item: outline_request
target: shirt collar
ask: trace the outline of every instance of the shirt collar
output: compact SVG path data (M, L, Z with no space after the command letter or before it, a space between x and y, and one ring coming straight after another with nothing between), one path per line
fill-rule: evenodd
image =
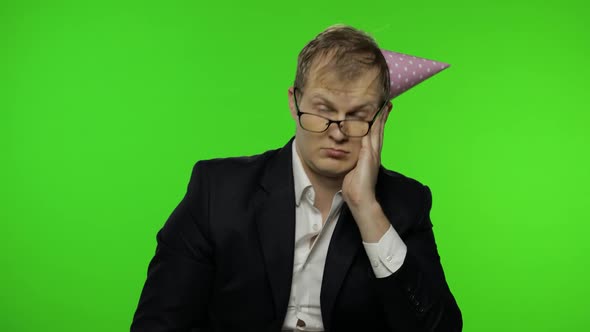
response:
M296 206L299 206L303 195L308 195L311 202L315 201L315 192L310 180L305 172L303 167L302 162L297 152L296 145L296 141L294 138L292 146L292 165L294 180L294 184L295 200ZM339 190L333 199L333 203L336 203L337 208L341 206L343 202L342 194L342 190Z
M303 168L301 160L297 152L296 147L296 140L294 140L292 146L292 165L294 180L295 201L297 206L299 206L301 200L306 191L310 190L314 191L311 183Z

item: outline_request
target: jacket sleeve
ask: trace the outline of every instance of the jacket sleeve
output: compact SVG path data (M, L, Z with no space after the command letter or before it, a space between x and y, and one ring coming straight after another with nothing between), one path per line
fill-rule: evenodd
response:
M424 199L423 207L420 219L404 237L404 241L407 247L406 257L401 267L390 276L383 278L376 278L376 282L386 314L389 326L396 331L440 331L449 332L462 330L462 318L460 310L447 284L438 254L431 223L430 214L432 199L430 189L423 185Z
M208 217L209 198L207 177L204 172L202 163L195 163L186 194L170 216L161 230L157 234L157 248L148 268L147 276L131 326L131 332L189 331L192 327L207 326L207 312L214 266L212 255L212 247L209 236Z

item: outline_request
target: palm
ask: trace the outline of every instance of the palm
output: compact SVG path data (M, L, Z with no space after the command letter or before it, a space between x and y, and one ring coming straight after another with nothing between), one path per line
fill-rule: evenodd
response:
M378 171L380 164L380 160L383 138L383 127L387 116L381 116L372 128L370 133L362 138L358 161L356 165L343 179L342 190L344 200L350 205L360 206L370 202L375 199L375 187Z

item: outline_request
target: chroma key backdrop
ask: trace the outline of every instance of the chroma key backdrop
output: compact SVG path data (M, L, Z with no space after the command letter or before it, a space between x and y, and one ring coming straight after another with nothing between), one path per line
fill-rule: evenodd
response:
M155 247L155 235L185 193L192 166L200 159L255 154L284 145L294 133L295 125L289 114L287 90L293 82L298 51L319 32L336 22L352 25L373 35L384 49L447 63L451 66L394 99L394 107L385 130L383 165L427 184L433 192L432 222L446 277L463 313L464 331L588 331L590 287L590 109L589 105L590 11L584 1L482 1L177 1L2 1L0 5L0 330L6 331L125 331L129 328Z

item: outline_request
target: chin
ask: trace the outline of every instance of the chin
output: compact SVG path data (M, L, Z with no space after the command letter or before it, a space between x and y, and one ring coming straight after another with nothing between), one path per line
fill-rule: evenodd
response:
M326 177L335 178L342 178L352 169L354 165L349 165L348 163L342 162L324 161L320 161L314 165L315 171L319 174Z

